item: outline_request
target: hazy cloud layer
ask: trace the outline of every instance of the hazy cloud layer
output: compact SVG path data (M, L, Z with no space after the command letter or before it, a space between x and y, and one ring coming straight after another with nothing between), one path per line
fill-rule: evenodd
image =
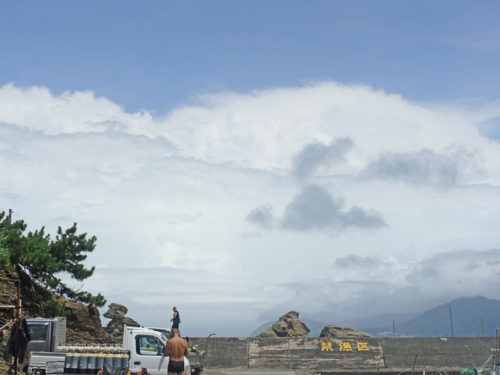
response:
M293 305L305 317L317 319L329 323L357 325L361 327L373 317L386 315L385 325L390 326L395 316L420 312L447 301L464 296L482 295L491 298L499 298L496 286L500 281L500 249L491 250L462 250L437 254L419 261L407 262L394 257L374 256L361 256L350 254L336 259L330 275L322 275L313 279L297 281L286 286L294 292L294 299L275 306L261 316L262 320L269 319L286 305ZM366 306L370 307L367 313Z
M313 174L322 166L328 166L345 161L345 155L355 146L352 140L348 138L341 138L328 145L318 142L311 143L307 145L297 154L292 159L292 174L300 179L304 179Z
M385 153L381 155L367 166L365 173L369 176L388 179L401 180L408 183L423 184L443 184L450 185L465 181L469 177L479 176L482 172L478 166L478 160L477 155L462 148L453 150L447 153L438 153L428 149L423 149L419 151L402 153Z

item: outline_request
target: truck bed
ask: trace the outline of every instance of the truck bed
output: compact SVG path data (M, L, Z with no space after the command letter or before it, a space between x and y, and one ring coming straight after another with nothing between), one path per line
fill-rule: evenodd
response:
M47 374L52 373L60 373L64 372L65 353L55 352L36 352L31 354L28 370L28 374L32 374L32 370L42 368L47 370Z

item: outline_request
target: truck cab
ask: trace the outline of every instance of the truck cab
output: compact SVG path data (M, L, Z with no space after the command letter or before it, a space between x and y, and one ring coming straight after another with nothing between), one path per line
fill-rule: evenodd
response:
M129 370L133 373L138 372L143 368L147 368L148 373L155 375L164 375L167 373L169 357L165 356L165 349L167 338L160 332L147 328L128 327L124 326L123 348L130 351ZM185 371L186 374L190 374L191 370L189 360L184 357Z
M28 343L27 352L39 351L48 352L52 352L56 350L56 348L66 342L66 317L57 317L55 318L30 318L26 319L31 339L32 340Z

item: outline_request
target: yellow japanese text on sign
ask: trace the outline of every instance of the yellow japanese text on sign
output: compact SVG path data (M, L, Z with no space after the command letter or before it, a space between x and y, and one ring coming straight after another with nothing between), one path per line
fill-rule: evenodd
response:
M367 342L356 342L355 345L353 343L345 341L346 342L339 342L338 345L338 351L341 352L352 352L356 351L360 352L365 351L370 351L370 349ZM328 352L334 352L334 348L333 343L329 341L324 341L326 342L321 342L320 348L323 353L323 351Z

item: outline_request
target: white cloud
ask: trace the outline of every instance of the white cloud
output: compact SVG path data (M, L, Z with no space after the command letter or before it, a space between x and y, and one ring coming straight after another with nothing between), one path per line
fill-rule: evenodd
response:
M172 304L183 305L183 312L193 324L189 335L203 334L218 327L217 317L235 322L226 334L246 334L259 324L255 321L265 310L294 308L290 303L298 293L319 310L325 298L362 309L362 297L371 302L367 286L372 284L381 299L384 292L399 293L398 284L420 291L414 303L423 302L429 281L411 268L440 253L463 248L478 249L500 248L497 229L500 224L499 165L500 145L477 132L477 123L499 115L498 108L470 110L417 105L402 98L362 86L344 86L334 83L320 83L309 86L266 90L245 94L223 93L199 97L199 105L180 108L161 118L145 111L130 114L111 101L88 92L70 92L55 96L44 87L19 88L12 84L0 88L0 186L0 209L14 208L16 218L23 218L33 227L46 226L48 230L78 222L81 230L98 236L97 248L88 261L98 266L95 277L86 282L86 286L129 305L131 316L146 324L161 325L161 313ZM293 157L312 144L333 145L340 138L349 138L355 146L342 154L342 162L331 164L331 158L323 157L308 170L307 181L343 199L345 209L338 211L345 216L353 206L379 213L390 227L377 231L274 231L248 234L256 229L246 218L253 208L266 204L274 210L252 218L265 221L285 212L302 187L291 173ZM386 155L413 156L413 176L437 171L419 160L420 150L427 150L431 161L438 161L437 177L466 170L466 174L429 185L411 178L393 179L366 176L365 171ZM333 262L349 255L381 261L373 271L359 264L331 274ZM484 170L484 174L470 173L450 150L464 150L463 155L474 155L475 170ZM136 275L143 275L152 287L151 293L142 293ZM467 292L482 288L487 279L472 284ZM433 296L437 299L453 295L451 288ZM441 271L441 275L450 286L452 278ZM323 280L334 281L336 288ZM407 158L402 168L407 171Z

